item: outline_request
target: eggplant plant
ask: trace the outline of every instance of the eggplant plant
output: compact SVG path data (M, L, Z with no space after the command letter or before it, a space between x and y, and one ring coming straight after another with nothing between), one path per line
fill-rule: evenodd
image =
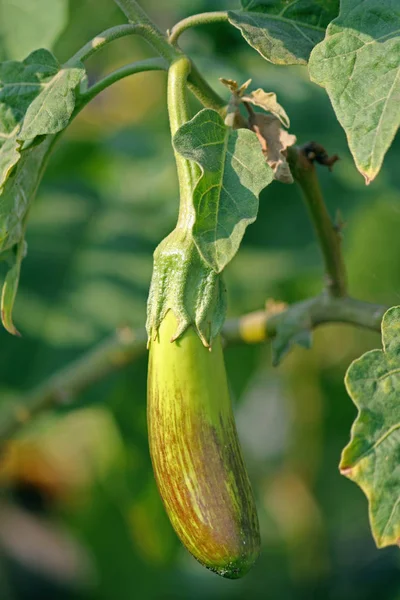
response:
M60 402L59 390L73 394L115 367L131 362L149 350L147 405L149 445L156 482L171 524L185 547L204 566L224 577L237 579L249 571L260 553L260 533L256 507L258 494L253 494L235 423L223 355L224 344L272 342L273 363L277 365L294 345L311 346L313 328L328 322L347 323L382 332L383 350L372 350L350 365L344 383L359 412L340 462L340 471L359 485L368 498L371 531L378 547L400 544L399 389L400 307L389 308L349 296L346 270L341 250L342 224L333 222L322 196L316 169L332 168L338 157L328 155L320 140L297 145L288 115L272 90L252 89L251 81L236 82L221 75L221 98L179 46L180 37L188 28L216 24L239 30L244 40L267 61L279 66L304 65L311 80L326 90L339 123L345 131L355 166L369 185L377 176L400 123L400 6L391 0L243 0L231 9L187 16L163 34L134 0L115 0L128 22L102 31L62 65L47 48L36 49L21 60L6 60L0 64L0 253L8 268L2 288L1 319L9 334L20 335L12 318L22 264L26 254L25 235L36 192L55 144L81 110L102 91L124 77L147 71L167 71L167 108L179 188L179 213L175 229L156 247L148 301L146 331L136 333L127 340L117 337L35 390L22 402L0 411L0 441L6 442L36 415ZM260 193L272 183L276 185L293 184L299 185L320 246L325 272L325 284L320 294L289 306L279 303L226 322L227 298L223 272L240 248L246 228L256 220ZM156 56L125 65L93 84L85 66L86 59L115 40L128 35L140 36L149 43ZM194 114L187 93L193 93L203 107Z

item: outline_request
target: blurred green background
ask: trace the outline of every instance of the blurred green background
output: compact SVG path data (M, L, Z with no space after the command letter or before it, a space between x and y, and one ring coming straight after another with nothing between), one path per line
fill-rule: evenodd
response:
M241 581L226 581L200 567L179 543L165 515L152 474L146 436L146 357L110 376L80 395L73 405L38 419L8 451L0 504L0 600L109 600L230 599L400 600L400 558L396 547L377 551L369 530L367 501L360 490L337 472L340 455L357 412L344 390L343 378L349 362L366 350L380 346L379 335L336 324L315 331L312 351L296 348L277 369L271 368L270 346L228 348L226 360L241 440L257 500L263 543L262 555L254 569ZM31 212L27 236L28 248L15 310L15 322L24 337L17 339L0 330L0 389L3 404L25 393L124 324L143 327L154 247L173 228L177 212L177 183L168 131L165 73L148 73L126 79L101 94L78 117L57 146ZM217 91L227 94L217 78L253 79L253 86L276 92L288 114L300 144L314 139L341 158L332 173L319 168L322 187L332 216L339 210L345 220L344 249L352 294L366 300L396 305L400 297L400 266L399 140L393 144L377 181L367 188L357 172L325 92L309 82L306 68L271 66L246 44L238 31L228 25L213 25L183 34L182 45ZM291 303L321 291L322 263L298 188L275 183L262 194L258 221L248 229L241 250L226 272L230 316L262 308L269 297ZM124 21L113 0L70 0L67 25L52 47L62 62L102 29ZM151 49L137 37L114 42L87 63L91 82L127 62L152 55ZM181 0L142 0L142 5L164 30L188 14L229 7L223 0L193 0L189 5ZM4 16L11 5L28 6L31 0L0 0ZM13 48L3 42L2 57L12 58Z

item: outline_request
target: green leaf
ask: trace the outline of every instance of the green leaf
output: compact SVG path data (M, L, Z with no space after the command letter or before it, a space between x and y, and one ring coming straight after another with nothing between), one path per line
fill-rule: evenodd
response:
M340 471L359 485L368 498L370 521L373 535L378 547L399 544L400 540L400 305L388 310L383 317L382 330L383 350L375 350L368 352L351 364L347 372L345 381L348 393L359 410L359 414L352 427L351 440L342 453Z
M20 335L17 329L15 328L12 317L13 308L17 292L19 282L21 266L22 261L26 253L26 244L24 239L22 238L16 248L13 263L7 274L2 288L1 305L1 317L3 325L8 332L14 335Z
M193 202L196 216L193 228L193 237L199 251L206 262L217 272L221 272L237 252L247 226L256 219L258 208L258 195L273 179L273 171L267 164L263 155L259 141L254 133L246 129L233 130L226 126L217 112L210 109L203 109L190 121L182 126L175 135L173 141L176 150L187 159L194 161L201 167L202 173L193 192Z
M306 64L311 51L315 45L323 39L326 26L338 14L339 0L242 0L243 11L229 11L228 14L230 23L238 28L247 42L261 54L266 59L276 64Z
M0 65L0 189L6 180L13 167L18 161L20 157L20 143L17 138L23 118L30 104L41 91L43 82L52 78L58 71L58 64L48 51L40 50L31 54L23 62L13 61L6 61Z
M20 141L31 139L38 135L56 133L65 127L68 123L75 105L75 100L73 90L84 74L83 67L61 67L58 62L50 52L42 49L32 53L23 62L13 61L6 61L0 65L0 190L20 157Z
M68 0L0 0L0 54L6 58L20 60L36 48L41 47L51 48L68 21Z
M43 88L41 92L30 105L26 113L21 130L18 137L22 140L28 140L38 135L57 133L66 127L69 122L75 107L75 89L85 74L84 65L74 66L63 65L51 80L43 84Z
M13 134L9 137L4 136L3 138L0 133L0 189L4 184L11 172L13 168L20 158L20 143L16 138L17 135Z
M384 156L394 137L400 122L400 4L389 0L342 0L339 17L328 26L325 40L314 49L310 58L309 69L311 79L326 89L338 119L346 133L349 145L357 167L368 183L374 179L380 170Z
M40 182L44 167L52 145L54 138L48 135L40 144L31 147L23 151L21 158L13 172L6 182L0 193L0 253L11 248L22 240L24 227L23 222L30 205L36 193L37 188Z

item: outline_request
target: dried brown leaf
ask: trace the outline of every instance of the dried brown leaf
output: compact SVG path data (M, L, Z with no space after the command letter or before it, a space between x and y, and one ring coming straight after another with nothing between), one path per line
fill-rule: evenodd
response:
M290 128L290 120L285 110L277 101L277 95L273 92L266 92L260 88L247 95L241 97L242 102L246 102L259 107L277 117L286 128Z
M275 179L284 183L293 183L293 177L286 159L286 149L290 146L294 145L296 141L296 137L282 128L279 119L276 117L259 113L255 113L251 116L250 123L251 127L258 137L268 164L273 170L275 175Z

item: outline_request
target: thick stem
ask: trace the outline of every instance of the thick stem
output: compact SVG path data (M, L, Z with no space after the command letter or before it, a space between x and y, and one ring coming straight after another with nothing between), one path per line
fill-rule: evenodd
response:
M170 63L179 57L184 56L182 52L178 47L171 44L166 37L149 18L135 0L115 0L128 19L133 23L140 24L140 34L154 47L156 51ZM193 64L188 80L189 87L192 92L204 106L217 110L222 114L227 104L220 97L201 76L196 67Z
M148 59L129 64L107 75L102 79L94 84L86 91L80 94L77 102L79 110L81 109L96 96L104 90L118 81L126 77L137 73L151 71L164 70L168 70L168 63L162 58L154 58Z
M227 106L226 101L220 97L202 77L194 63L192 63L192 68L188 80L188 86L191 91L201 103L205 107L218 111L222 117L225 117Z
M294 178L301 188L306 205L313 224L322 253L325 265L328 292L335 297L344 297L347 293L347 283L346 270L341 249L341 238L339 229L333 224L326 207L322 194L314 164L309 160L304 152L298 148L288 148L288 157Z
M135 0L114 0L131 23L139 25L141 29L140 33L153 47L162 57L171 62L181 55L182 53L168 42L167 38L149 18L147 15Z
M147 334L144 328L137 331L128 328L124 328L96 348L53 375L50 379L27 395L12 403L9 407L4 406L0 414L0 442L6 442L37 415L53 407L72 402L77 394L114 371L134 361L146 352ZM335 298L325 294L293 305L277 314L262 310L251 313L238 318L226 321L222 330L222 337L227 345L260 343L274 337L281 320L288 318L288 314L292 311L299 315L302 311L313 328L325 323L338 322L355 325L379 332L382 318L387 307L349 298Z
M188 106L187 89L187 81L191 68L191 61L187 58L183 56L173 62L170 67L168 75L168 109L171 133L172 138L180 127L190 120L190 115ZM178 221L178 227L185 229L190 229L193 210L192 203L192 195L198 175L198 168L193 162L186 159L182 156L174 149L178 175L180 195L180 205Z
M176 44L181 34L188 29L195 26L208 24L215 23L228 22L228 11L215 11L193 15L186 18L177 23L172 29L169 36L169 42L172 44Z

